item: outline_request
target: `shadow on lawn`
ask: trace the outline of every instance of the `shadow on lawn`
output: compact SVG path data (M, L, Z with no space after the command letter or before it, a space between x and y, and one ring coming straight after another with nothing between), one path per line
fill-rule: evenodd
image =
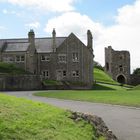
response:
M117 90L109 87L107 87L103 85L95 84L92 89L95 90Z

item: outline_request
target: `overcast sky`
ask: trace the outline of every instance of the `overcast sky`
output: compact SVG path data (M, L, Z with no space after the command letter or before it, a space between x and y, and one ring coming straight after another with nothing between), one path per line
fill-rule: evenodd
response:
M52 29L55 28L57 36L68 36L72 32L76 34L85 44L86 42L86 34L88 28L92 31L94 42L94 50L95 60L104 65L104 48L111 45L113 49L118 50L126 50L130 51L131 57L131 70L135 69L136 67L140 67L140 5L140 0L0 0L0 38L10 38L27 37L27 34L30 29L34 29L36 36L39 37L51 36Z

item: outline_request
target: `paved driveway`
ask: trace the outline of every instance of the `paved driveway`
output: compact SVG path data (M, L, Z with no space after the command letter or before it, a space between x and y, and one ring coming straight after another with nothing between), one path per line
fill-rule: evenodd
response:
M107 125L114 133L119 139L120 140L140 140L140 108L138 108L119 106L109 105L97 103L93 103L76 101L66 100L54 99L50 98L38 97L31 95L36 91L22 91L18 92L5 92L8 94L13 95L19 97L24 97L33 100L35 100L47 103L63 108L81 112L86 113L94 114L99 116L103 118L103 119Z

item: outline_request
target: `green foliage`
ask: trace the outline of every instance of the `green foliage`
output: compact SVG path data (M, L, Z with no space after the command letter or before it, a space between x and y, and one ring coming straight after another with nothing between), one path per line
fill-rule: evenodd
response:
M95 81L100 82L114 84L119 84L111 78L108 74L101 70L97 68L94 68L94 77Z
M0 140L91 140L93 136L93 130L92 126L81 120L82 121L74 122L71 118L70 120L71 113L55 107L38 102L34 102L29 100L23 99L19 99L15 97L9 96L2 94L0 94Z
M139 75L140 77L140 68L136 68L133 72L134 75Z
M26 73L23 69L16 67L16 65L2 62L0 62L0 73L4 73L13 74L25 74Z
M44 86L45 85L50 85L48 86L53 85L63 85L62 82L54 80L47 80L47 79L43 81Z
M107 85L111 88L116 88L116 90L91 90L85 91L87 90L81 91L76 91L68 90L52 92L40 93L36 93L35 95L39 96L55 98L63 99L78 100L82 101L97 102L111 104L125 105L130 106L135 106L140 107L140 92L138 91L134 91L126 90L126 88L124 87L116 86L116 87L112 85L111 86Z
M104 71L104 69L101 65L101 64L96 61L94 61L94 68L100 69L100 70Z

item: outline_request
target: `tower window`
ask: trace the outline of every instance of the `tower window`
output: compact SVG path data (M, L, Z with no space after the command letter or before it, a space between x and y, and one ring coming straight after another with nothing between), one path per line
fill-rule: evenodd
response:
M109 71L109 63L107 61L106 66L106 70Z
M121 64L119 67L119 71L122 72L123 72L123 66Z
M63 73L63 77L66 77L66 71L64 69Z

